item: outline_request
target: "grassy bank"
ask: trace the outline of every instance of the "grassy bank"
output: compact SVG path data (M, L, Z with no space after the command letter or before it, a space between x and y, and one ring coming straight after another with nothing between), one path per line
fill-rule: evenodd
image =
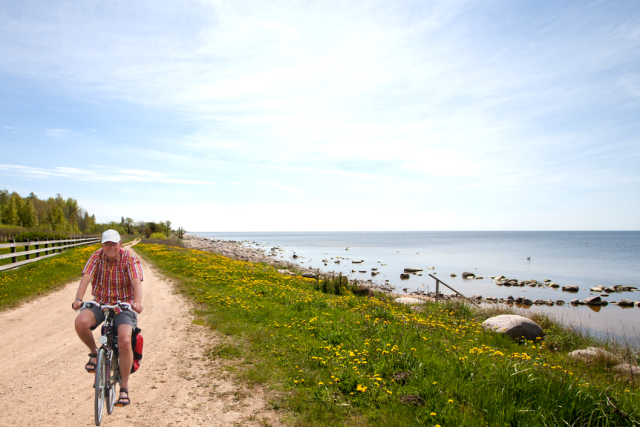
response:
M0 310L14 307L28 299L41 296L49 292L60 288L70 281L80 278L82 269L91 253L100 248L100 244L70 249L53 257L25 265L17 269L0 272Z
M617 381L604 369L569 364L563 353L550 350L543 340L515 342L483 330L477 313L462 304L428 304L421 313L382 297L377 298L357 297L347 290L342 296L322 293L323 286L314 280L278 274L272 267L236 261L209 253L155 245L138 245L135 249L178 280L182 291L200 304L197 320L229 336L228 342L208 352L210 356L231 359L229 370L234 370L240 379L250 384L262 384L274 390L273 408L283 407L293 416L293 424L308 426L386 426L439 425L443 426L552 425L632 425L639 416L637 391L630 385Z

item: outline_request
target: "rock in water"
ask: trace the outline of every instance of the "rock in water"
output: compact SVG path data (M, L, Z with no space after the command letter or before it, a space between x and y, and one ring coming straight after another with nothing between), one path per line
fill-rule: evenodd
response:
M594 297L589 297L585 298L584 303L588 305L601 305L602 303L601 297L599 296L592 296Z
M463 272L462 275L463 278L467 278L469 277L474 278L476 274L468 272Z
M504 333L508 336L515 339L519 339L523 337L528 340L534 340L545 335L544 334L542 328L532 320L522 316L516 315L500 315L488 319L482 323L483 327L497 333Z
M579 290L579 286L575 285L564 285L566 286L562 286L562 291L571 292L578 292Z
M626 299L622 299L618 302L618 306L634 307L634 303L632 300Z
M407 273L414 273L423 271L423 269L417 268L404 268L404 272Z

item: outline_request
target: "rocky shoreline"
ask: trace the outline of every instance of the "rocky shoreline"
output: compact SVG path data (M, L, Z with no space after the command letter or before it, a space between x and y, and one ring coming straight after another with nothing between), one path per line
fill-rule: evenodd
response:
M320 272L319 270L301 266L300 264L284 259L281 248L276 246L266 249L260 246L261 242L254 242L212 239L186 234L183 241L187 247L214 253L237 260L255 263L265 263L277 267L280 274L297 275L310 278L322 277L331 277L335 273ZM610 304L625 307L640 306L640 302L624 298L619 301L608 302L605 298L614 293L637 291L636 287L624 287L616 286L591 288L592 295L581 300L573 299L568 301L547 299L533 299L521 297L515 298L511 296L504 298L478 295L468 296L438 293L438 300L461 299L477 303L498 303L525 308L535 305L560 306L565 304L578 305L586 305L594 309ZM490 277L499 286L510 287L548 287L555 288L561 286L548 279L543 281L510 279L503 276ZM403 295L394 293L395 287L388 284L388 280L383 283L378 283L371 280L357 279L357 283L370 288L383 291L398 297ZM414 298L436 300L436 292L413 291L408 294ZM403 275L422 275L423 268L405 268ZM469 272L463 272L461 277L470 280L485 278ZM575 293L579 288L573 285L562 286L564 292ZM372 276L377 275L376 268L372 268ZM298 256L294 254L292 260L296 260ZM452 273L452 278L457 275Z
M236 260L255 263L265 263L278 268L278 272L282 274L294 275L298 275L309 278L316 278L331 277L333 273L326 273L313 269L304 267L296 263L283 259L280 253L281 249L276 246L268 250L258 248L248 247L247 243L259 245L259 242L253 242L212 239L186 234L183 241L188 248L211 252ZM375 283L371 280L364 280L360 279L356 282L364 287L370 288L387 292L391 292L393 289L384 284Z

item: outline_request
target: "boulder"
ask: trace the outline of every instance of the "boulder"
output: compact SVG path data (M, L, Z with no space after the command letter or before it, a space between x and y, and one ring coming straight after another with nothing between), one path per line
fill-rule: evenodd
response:
M424 304L425 302L424 300L410 297L401 297L395 299L395 302L407 305L409 305Z
M610 303L608 301L604 300L601 301L601 306L606 306Z
M619 358L613 354L601 348L591 347L586 348L588 349L582 349L571 352L568 355L570 358L587 363L594 363L600 361L611 363L615 363L619 361Z
M600 293L604 291L604 287L602 286L597 286L595 287L591 287L590 290L592 292L596 292Z
M560 306L565 304L566 303L562 300L556 300L555 303Z
M579 290L579 286L575 285L564 285L566 286L562 286L562 291L571 292L578 292Z
M307 278L310 278L314 279L318 277L317 276L315 273L307 272L308 273L304 273L300 276Z
M374 291L369 287L365 285L361 284L353 291L354 294L362 296L372 296L374 295Z
M482 296L480 295L474 295L473 294L472 299L479 300L483 299L482 298Z
M551 282L551 279L544 279L545 284L546 283Z
M640 367L629 364L620 364L613 367L612 370L621 374L625 374L631 377L635 377L640 376Z
M580 302L579 299L572 299L570 302L570 304L575 305L579 305Z
M487 329L497 333L503 333L512 338L519 339L523 337L528 340L534 340L543 337L544 335L542 328L532 320L522 316L516 315L500 315L490 318L483 322L482 326Z
M401 279L408 279L410 278L410 274L406 273L401 273L400 276Z
M547 285L553 288L559 288L560 286L560 285L554 282L552 282Z
M621 299L618 303L617 305L620 306L628 307L632 307L634 306L634 302L632 300L626 299Z
M522 304L525 305L533 305L533 303L531 299L527 298L523 298L522 300Z
M591 296L593 297L588 297L584 299L584 303L588 305L602 305L602 301L600 296Z
M612 293L616 292L616 289L613 287L607 287L603 290L605 291L603 292Z
M553 306L555 304L553 300L549 299L545 301L545 304L548 306Z
M404 273L414 273L423 271L423 269L417 268L404 268Z
M468 272L463 272L462 275L463 278L474 278L476 274Z
M450 277L457 277L457 274L453 273L452 274L451 272Z

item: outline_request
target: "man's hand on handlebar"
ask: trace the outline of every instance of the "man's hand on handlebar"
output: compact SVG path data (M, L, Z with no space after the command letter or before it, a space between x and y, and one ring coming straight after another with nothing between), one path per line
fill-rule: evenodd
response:
M141 304L135 302L131 304L133 311L134 311L139 314L141 314L143 310L143 308Z

